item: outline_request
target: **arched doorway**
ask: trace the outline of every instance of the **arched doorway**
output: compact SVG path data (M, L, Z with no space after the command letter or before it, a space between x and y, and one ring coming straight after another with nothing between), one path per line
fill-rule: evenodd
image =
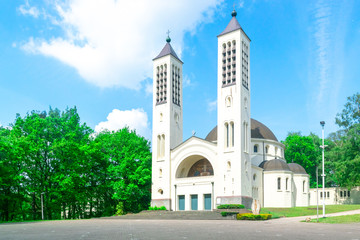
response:
M214 169L210 161L206 158L200 155L193 155L184 159L179 165L176 172L175 177L175 194L176 198L175 209L178 210L213 210L214 182Z

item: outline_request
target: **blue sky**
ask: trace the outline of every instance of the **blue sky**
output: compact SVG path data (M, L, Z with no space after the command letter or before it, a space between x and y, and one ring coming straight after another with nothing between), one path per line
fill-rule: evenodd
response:
M103 127L115 129L128 125L147 137L151 137L152 99L151 91L152 78L152 60L161 50L165 43L166 31L170 29L171 43L183 62L184 89L183 93L184 139L190 137L194 129L198 137L204 137L217 123L216 101L217 63L217 36L226 26L231 18L230 14L235 3L238 21L251 40L251 116L269 127L280 140L284 140L289 131L300 131L304 134L315 133L321 135L320 120L326 120L326 133L338 130L334 122L336 114L342 110L348 96L360 91L360 1L311 0L307 1L254 0L234 1L209 0L197 1L185 0L181 1L139 0L130 1L98 0L18 0L8 1L2 0L0 4L0 125L7 126L13 122L17 113L23 116L30 110L48 110L49 106L63 110L67 107L77 107L82 121L99 130Z

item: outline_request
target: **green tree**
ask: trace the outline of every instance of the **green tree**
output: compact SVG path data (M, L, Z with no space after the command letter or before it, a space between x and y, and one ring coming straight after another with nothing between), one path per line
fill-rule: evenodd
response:
M310 179L310 186L315 188L316 184L316 166L319 166L320 161L321 157L321 150L319 146L321 145L320 139L314 134L310 134L310 136L303 136L299 133L289 133L287 137L283 143L285 146L285 158L289 163L292 162L300 164L306 171L309 175Z
M115 132L104 132L94 135L93 130L81 122L76 108L69 108L62 112L57 109L50 108L48 112L32 111L24 117L17 116L11 128L0 128L0 220L7 221L16 220L41 219L41 195L44 200L44 211L46 219L74 218L87 218L113 215L118 210L125 212L137 212L148 208L150 200L151 176L151 160L150 145L148 141L126 128ZM123 205L123 209L118 208Z
M343 127L347 129L355 124L360 124L360 93L357 93L347 98L347 102L344 107L344 108L341 113L337 114L336 119L336 123L339 127Z
M110 162L108 169L112 187L114 191L112 197L119 202L123 203L125 213L126 212L138 212L148 208L151 197L151 159L150 144L145 138L137 136L135 131L130 131L127 127L116 132L105 132L101 133L101 139L106 139L105 143L107 150L107 156Z

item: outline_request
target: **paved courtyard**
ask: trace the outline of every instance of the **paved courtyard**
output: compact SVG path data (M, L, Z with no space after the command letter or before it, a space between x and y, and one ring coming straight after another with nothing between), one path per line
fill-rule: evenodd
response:
M219 220L170 220L148 219L134 219L102 218L102 219L59 221L33 222L29 223L0 224L0 239L36 239L40 240L51 239L142 239L258 239L308 239L326 240L335 239L348 240L360 240L360 223L354 224L320 224L299 222L300 219L288 218L257 222L251 221Z

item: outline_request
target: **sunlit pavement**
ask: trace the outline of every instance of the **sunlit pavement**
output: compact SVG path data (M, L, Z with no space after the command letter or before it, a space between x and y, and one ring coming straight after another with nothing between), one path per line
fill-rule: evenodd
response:
M323 239L360 240L360 223L354 224L325 224L307 223L295 221L286 221L286 219L265 221L247 221L225 220L173 220L119 219L115 218L111 219L72 220L66 221L53 221L22 223L4 224L0 224L0 239L92 239L278 239Z

